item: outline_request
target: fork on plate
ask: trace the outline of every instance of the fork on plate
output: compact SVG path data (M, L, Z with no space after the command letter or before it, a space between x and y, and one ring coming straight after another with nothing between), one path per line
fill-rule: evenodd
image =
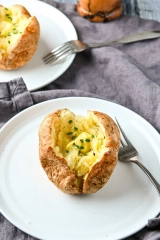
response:
M141 168L151 181L157 190L160 197L160 184L157 182L153 176L149 171L142 163L138 161L138 153L134 146L132 144L127 137L125 133L119 123L117 119L116 120L117 124L120 130L121 134L124 139L124 140L121 137L121 146L119 151L118 158L120 161L131 162L136 164ZM123 141L125 140L125 142Z
M120 43L125 44L123 43L128 43L145 40L150 39L152 39L160 37L160 31L146 31L144 32L136 33L132 35L126 36L114 41L102 43L92 44L89 45L79 40L72 40L65 43L52 50L50 53L43 57L43 59L44 63L48 65L52 65L56 63L70 55L76 53L81 52L87 49L94 48L98 48L106 46L109 46Z

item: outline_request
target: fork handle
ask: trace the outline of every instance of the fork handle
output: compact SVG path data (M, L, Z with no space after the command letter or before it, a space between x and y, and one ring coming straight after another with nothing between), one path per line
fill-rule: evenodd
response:
M90 48L98 48L100 47L113 45L119 43L129 43L139 41L150 39L152 39L160 37L160 31L147 31L143 32L137 33L127 36L123 37L117 40L106 43L93 44L92 46L92 44L88 44L87 47Z
M144 165L137 160L131 159L130 158L130 162L132 162L136 164L141 168L151 181L157 190L159 194L160 197L160 185L153 176Z

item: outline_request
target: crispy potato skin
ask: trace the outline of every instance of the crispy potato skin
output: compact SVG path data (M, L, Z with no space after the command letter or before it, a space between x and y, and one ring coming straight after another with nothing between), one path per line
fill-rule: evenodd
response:
M21 36L15 44L9 49L8 54L3 56L0 60L0 69L3 70L11 70L19 68L25 65L33 56L38 46L40 34L40 26L38 21L36 17L35 16L31 16L27 9L24 6L20 5L14 5L21 13L21 15L26 16L24 17L28 18L32 17L28 25L24 31L21 35Z
M52 113L45 117L40 126L39 131L39 153L41 164L46 173L48 177L59 189L65 193L79 194L81 192L77 185L76 177L67 164L66 160L55 155L55 154L52 147L52 135L51 137L52 131L52 122L57 118L60 113L61 110L57 110L56 112Z
M105 114L100 112L94 111L93 110L94 113L105 128L105 132L106 136L108 136L106 144L106 151L100 161L95 164L92 168L90 172L88 173L84 182L83 191L84 194L93 193L97 191L105 185L109 179L117 163L118 159L118 153L120 145L120 136L118 127L112 119L112 118Z
M56 155L53 150L52 145L52 123L60 114L62 110L58 110L50 114L45 117L41 124L39 128L39 155L41 164L46 173L48 177L59 189L65 193L74 194L90 194L96 192L103 187L110 177L117 163L118 157L118 153L120 145L120 135L119 130L117 126L114 122L111 117L103 113L95 111L92 111L96 116L102 124L105 129L105 132L107 137L106 146L106 150L100 161L93 165L90 171L85 177L83 185L83 189L78 188L76 177L67 164L66 160Z

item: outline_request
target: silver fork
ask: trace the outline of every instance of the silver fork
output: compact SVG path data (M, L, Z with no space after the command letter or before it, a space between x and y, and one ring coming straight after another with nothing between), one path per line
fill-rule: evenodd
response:
M44 63L50 65L54 64L72 54L84 51L84 50L92 48L99 48L101 47L113 45L119 43L128 43L145 40L150 39L152 39L160 37L160 31L146 31L144 32L136 33L132 35L126 36L114 41L102 43L94 44L89 45L79 40L75 40L69 41L52 50L50 53L43 57Z
M141 168L151 181L157 190L160 197L160 185L155 179L151 173L149 171L143 164L138 161L138 153L134 146L131 143L124 132L117 120L116 118L116 120L117 124L123 137L125 141L125 142L124 142L121 137L121 146L119 151L118 158L120 161L131 162L135 163L136 164ZM137 159L133 159L134 156ZM124 143L126 142L126 144Z

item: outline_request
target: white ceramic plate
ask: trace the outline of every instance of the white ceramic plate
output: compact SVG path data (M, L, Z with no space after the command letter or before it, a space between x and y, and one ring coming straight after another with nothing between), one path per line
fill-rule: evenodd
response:
M140 156L139 160L147 167L160 183L160 139L159 135L153 127L145 120L135 113L119 105L102 100L91 98L86 98L74 97L72 98L63 98L49 101L33 106L22 112L10 120L0 131L0 208L3 215L16 226L31 235L40 239L51 240L110 240L121 239L134 233L143 227L147 224L148 219L155 217L159 213L160 203L158 193L150 181L138 166L131 163L125 163L119 162L108 183L100 190L96 194L74 196L65 194L56 188L50 181L46 175L40 164L38 153L38 128L43 118L49 113L57 109L67 107L77 114L84 115L88 109L102 111L118 119L128 136L139 152Z
M54 48L65 42L70 40L77 39L77 35L74 27L68 18L61 12L57 9L46 3L35 0L17 0L16 4L20 4L24 6L28 9L31 14L36 16L40 24L41 33L40 36L40 40L37 51L31 60L23 67L19 69L10 71L6 71L0 70L0 82L8 81L13 79L17 77L23 77L29 91L33 91L50 83L55 80L66 71L71 64L74 59L75 54L71 55L66 59L55 65L49 67L43 63L42 58ZM14 4L16 0L1 0L1 4L8 7Z

